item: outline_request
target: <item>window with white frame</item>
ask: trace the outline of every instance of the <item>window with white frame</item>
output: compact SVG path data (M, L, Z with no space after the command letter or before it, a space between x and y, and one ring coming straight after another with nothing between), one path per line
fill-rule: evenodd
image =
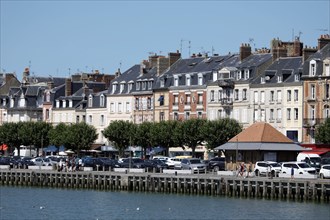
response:
M270 91L270 102L274 102L275 100L275 95L274 91Z
M258 109L254 109L254 119L255 121L259 121L259 116Z
M178 99L178 95L174 95L174 103L172 104L177 105L178 105L179 101Z
M92 124L93 122L93 120L92 115L89 115L89 124Z
M291 120L291 108L287 108L287 120Z
M105 118L104 115L100 115L100 126L104 126L105 120L104 122Z
M214 90L211 90L210 93L210 101L213 102L214 100Z
M298 120L299 116L299 112L298 108L294 108L294 120Z
M203 94L198 94L198 104L203 104Z
M186 103L184 104L189 105L191 104L191 98L190 94L186 94Z
M291 101L291 90L287 90L287 100L288 102Z
M239 100L239 91L240 90L236 89L234 91L234 98L235 100Z
M118 112L121 113L122 111L122 103L120 101L118 104Z
M160 81L160 87L164 87L165 86L165 82L164 78L161 78Z
M298 101L299 98L299 94L297 89L295 89L294 92L294 100L295 102Z
M279 108L277 110L277 120L281 121L282 117L282 110L283 109Z
M66 108L66 100L62 100L62 107L65 108ZM89 98L89 107L93 106L91 104L92 102Z
M300 75L297 73L296 72L294 79L297 83L300 79Z
M258 94L259 96L258 92L259 91L254 91L254 103L258 103L259 101L259 99Z
M330 110L329 105L325 105L324 108L324 118L329 118L330 116Z
M120 93L122 93L124 89L125 84L123 83L121 83L120 86Z
M159 117L160 115L159 119L160 121L164 121L165 119L165 113L164 112L160 112L160 113Z
M153 81L149 81L148 84L148 88L149 90L152 89Z
M263 91L261 91L261 103L265 103L265 92Z
M242 96L242 100L247 100L247 89L243 89Z
M198 112L197 114L197 118L201 119L202 117L202 112Z
M218 78L218 72L217 71L213 71L213 81L216 81Z
M330 98L330 85L328 81L325 85L325 98L328 99Z
M190 86L191 82L191 77L188 73L186 76L186 86Z
M198 85L203 85L203 75L202 74L198 74Z
M146 86L147 82L145 81L143 81L142 84L142 90L145 90L146 88Z
M113 83L112 88L112 93L115 93L117 89L117 83Z
M242 72L241 71L237 71L237 80L240 80L242 77Z
M277 90L277 102L279 102L280 103L282 99L282 91L281 90Z
M132 83L128 83L128 92L130 92L131 91L133 87L133 83L131 82Z
M218 90L218 100L222 100L223 96L223 90Z
M93 105L93 98L91 94L89 97L88 103L88 107L92 107ZM64 105L66 104L64 103L63 103Z
M126 107L125 108L127 113L131 112L131 107L130 102L126 102Z
M323 66L325 66L325 71L324 72L325 76L330 76L330 67L329 63L327 63Z
M60 106L60 100L56 100L56 108L59 108ZM13 105L13 101L10 102L10 107L14 107L11 105ZM11 98L11 100L12 100L12 99Z
M314 100L316 96L315 85L313 84L312 83L310 87L311 91L310 98Z
M174 75L174 86L178 86L179 84L178 80L179 81L177 74L175 77Z
M274 120L274 109L270 109L270 120Z
M316 106L312 105L310 107L310 116L311 120L315 120L315 107Z
M282 75L278 75L277 78L277 82L280 83L282 82Z
M190 112L185 112L185 120L189 120L190 118Z
M249 72L250 74L249 69L245 69L244 72L244 79L246 80L250 78L249 75L250 75Z
M315 76L316 74L316 61L315 60L311 60L310 62L310 66L309 70L310 74L308 75L312 76Z
M111 102L113 103L110 103L110 112L113 112L111 113L115 112L115 103Z
M104 107L105 105L105 98L103 94L101 94L100 97L100 107Z
M136 85L136 90L140 90L140 86L141 82L137 82Z
M261 109L260 115L260 119L261 121L265 121L266 119L265 109Z
M265 82L265 77L261 77L260 80L261 84L264 84Z

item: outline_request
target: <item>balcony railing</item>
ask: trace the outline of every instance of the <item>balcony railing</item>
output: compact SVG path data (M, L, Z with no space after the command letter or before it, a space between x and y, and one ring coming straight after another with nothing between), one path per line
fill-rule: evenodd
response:
M307 118L303 119L303 127L307 128L311 127L315 127L314 126L325 122L325 118L313 118L315 119L310 118Z
M234 84L235 84L233 80L229 79L221 79L223 80L218 80L218 86L221 87L225 87L234 88Z
M219 102L222 104L220 105L232 105L233 103L233 99L231 98L222 98L220 100L219 98Z

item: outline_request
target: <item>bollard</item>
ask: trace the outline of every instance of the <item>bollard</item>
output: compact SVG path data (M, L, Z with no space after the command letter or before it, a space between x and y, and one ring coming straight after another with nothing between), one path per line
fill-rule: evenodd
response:
M176 170L174 174L175 174L176 177L177 175L177 171Z

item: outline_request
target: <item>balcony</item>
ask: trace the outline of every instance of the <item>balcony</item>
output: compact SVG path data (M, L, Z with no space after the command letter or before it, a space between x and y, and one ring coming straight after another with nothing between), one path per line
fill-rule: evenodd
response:
M220 100L219 98L219 103L220 101L221 105L228 105L226 106L231 105L229 106L233 105L233 99L231 98L221 98Z
M233 80L229 79L221 79L219 80L218 81L218 86L224 88L224 87L227 88L234 88L234 84L235 84Z
M325 120L325 118L317 118L311 119L313 118L308 118L306 119L307 118L303 119L303 127L306 128L314 127L319 124L323 123Z

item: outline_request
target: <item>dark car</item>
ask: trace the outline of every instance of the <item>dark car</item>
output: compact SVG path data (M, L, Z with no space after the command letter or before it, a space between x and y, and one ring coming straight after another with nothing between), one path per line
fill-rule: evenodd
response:
M139 158L123 158L121 164L120 162L120 167L125 168L145 168L144 160L143 160Z
M35 164L30 160L33 158L29 157L22 157L24 158L17 159L14 164L14 166L15 166L20 169L24 169L29 167L27 166L32 166Z
M120 165L117 160L104 157L100 158L97 158L98 162L98 163L102 169L107 170L113 170L115 168L119 168L120 166Z
M225 157L217 157L210 159L208 162L208 170L212 170L216 172L220 170L225 170Z
M147 167L148 171L152 171L159 172L164 169L168 169L169 168L168 163L167 165L164 161L156 159L154 160L145 160L144 163L146 169Z

